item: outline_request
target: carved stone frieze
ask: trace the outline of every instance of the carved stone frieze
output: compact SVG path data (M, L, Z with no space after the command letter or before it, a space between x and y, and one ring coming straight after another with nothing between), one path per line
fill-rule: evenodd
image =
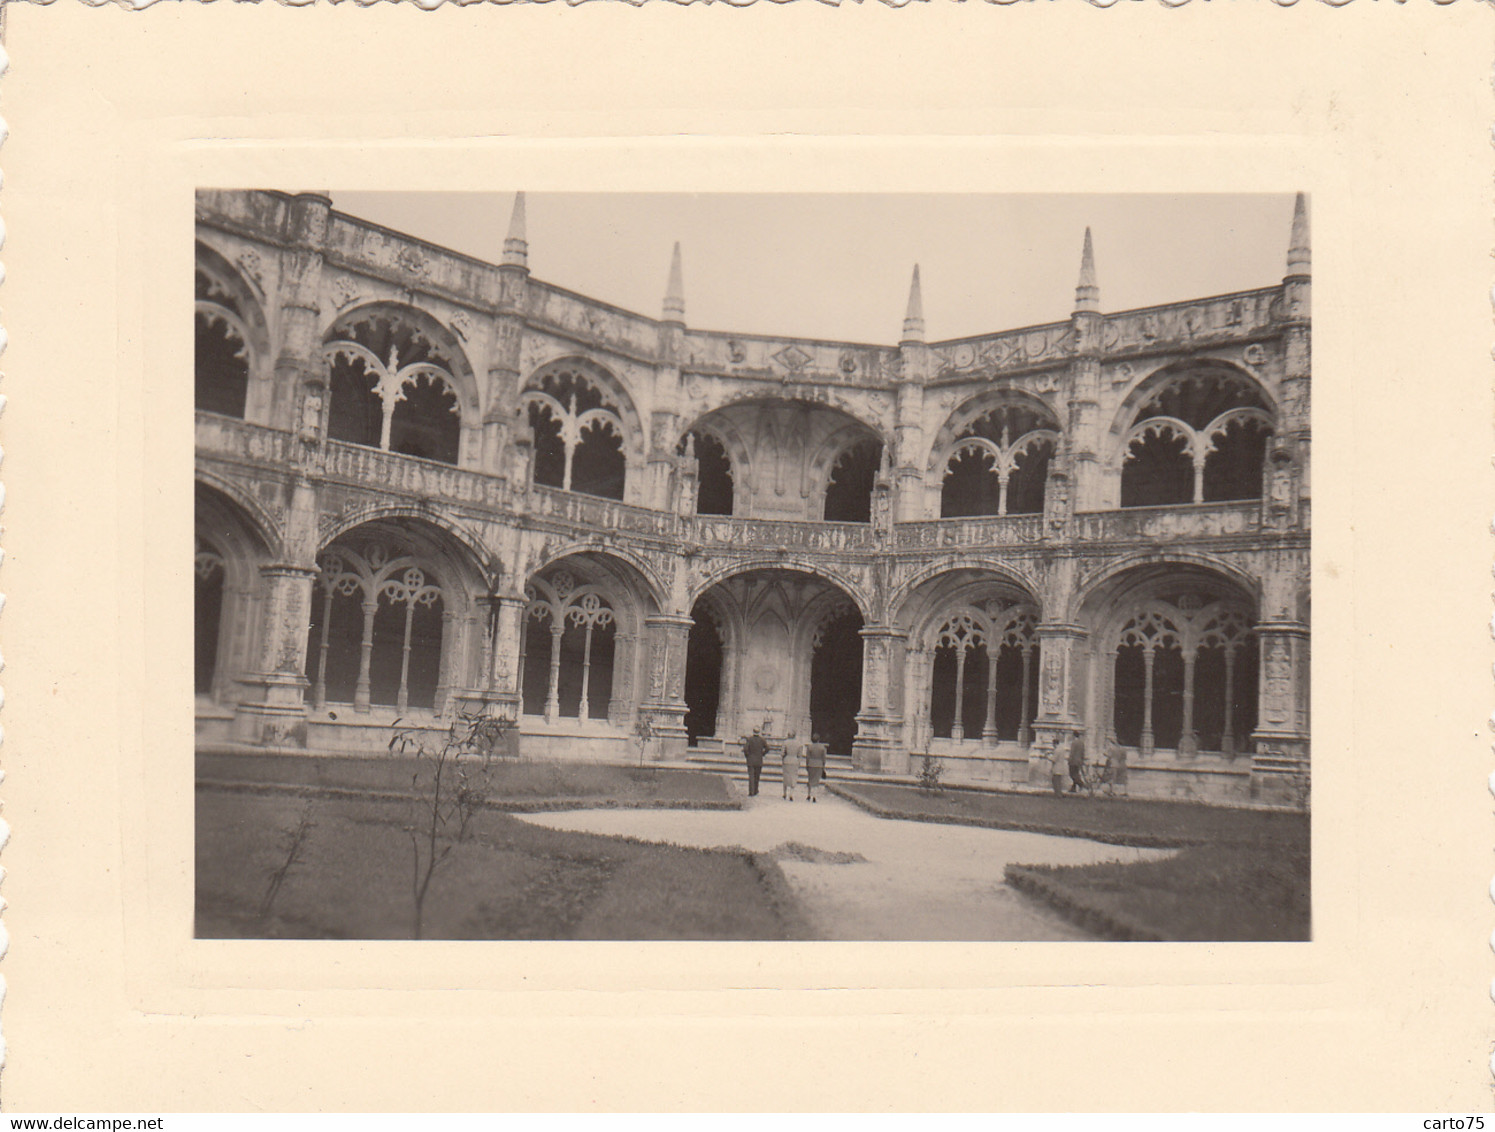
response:
M1012 332L935 347L936 377L941 378L970 374L979 376L1066 358L1073 352L1073 328L1067 323Z
M352 277L345 275L339 275L332 281L331 288L335 309L339 311L356 304L362 299L358 283Z

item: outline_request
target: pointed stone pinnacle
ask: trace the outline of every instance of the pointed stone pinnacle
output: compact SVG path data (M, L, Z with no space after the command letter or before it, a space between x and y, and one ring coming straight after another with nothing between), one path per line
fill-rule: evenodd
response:
M684 323L685 305L683 290L683 277L681 247L680 242L675 242L673 250L666 294L663 305L663 321Z
M507 236L504 242L502 261L502 265L527 268L527 248L525 194L521 191L516 192Z
M1307 277L1311 274L1311 262L1306 195L1300 192L1296 197L1288 255L1287 272L1288 277L1301 276Z
M924 342L925 329L919 265L914 266L903 329L902 340L906 342Z
M1091 229L1087 226L1084 237L1081 268L1076 291L1075 312L1100 312L1098 283L1095 262Z

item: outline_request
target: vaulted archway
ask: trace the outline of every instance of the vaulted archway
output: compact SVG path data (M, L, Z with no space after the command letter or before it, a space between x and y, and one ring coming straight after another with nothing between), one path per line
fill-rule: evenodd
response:
M1207 363L1162 371L1135 400L1135 413L1121 437L1120 505L1124 507L1156 506L1260 498L1267 445L1274 431L1273 413L1259 386L1245 374L1222 364Z
M308 631L307 665L313 710L334 713L347 708L360 715L387 708L401 715L414 711L443 714L453 692L474 682L477 676L482 617L475 595L487 591L479 568L464 548L442 529L416 519L382 519L366 523L336 537L318 556L318 574Z
M625 403L595 368L579 363L555 363L537 372L526 385L523 399L534 440L534 483L622 501L625 496L628 440Z
M345 313L329 330L323 352L328 364L330 401L327 426L328 438L450 464L460 462L464 416L475 416L476 405L468 363L449 333L422 312L389 304L381 304Z
M250 395L253 380L263 379L268 362L269 340L261 303L240 274L223 256L200 242L196 247L195 280L195 409L241 419L251 416Z
M967 423L936 456L943 471L939 511L942 517L1041 513L1049 464L1059 442L1058 424L1051 414L1024 403L1004 401Z
M693 640L701 639L688 657L685 686L698 689L698 698L688 706L704 713L715 671L715 737L729 741L758 728L777 741L792 733L802 740L820 732L833 753L849 753L857 731L856 716L861 707L862 653L862 613L850 594L826 579L800 570L768 568L747 570L716 582L697 600L692 615L698 627L706 622L712 629L692 630ZM708 634L718 639L720 660L716 659L717 646L705 647Z

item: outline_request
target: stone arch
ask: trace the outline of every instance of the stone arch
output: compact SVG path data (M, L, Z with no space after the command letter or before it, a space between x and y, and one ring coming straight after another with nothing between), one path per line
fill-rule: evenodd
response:
M1248 595L1253 604L1259 607L1263 595L1261 581L1250 572L1226 559L1206 553L1174 549L1167 551L1148 551L1136 552L1105 563L1080 577L1074 587L1067 607L1065 620L1075 624L1111 599L1118 585L1126 585L1128 578L1142 576L1139 571L1149 570L1154 576L1192 568L1224 578Z
M654 611L669 609L668 595L669 589L653 565L643 556L627 546L610 544L603 546L592 540L581 540L546 550L537 565L529 571L530 576L540 573L566 558L577 557L608 560L616 563L618 579L630 586Z
M697 421L749 406L798 405L840 415L861 426L866 432L886 445L889 441L888 431L870 419L866 406L858 405L834 389L820 388L798 389L779 392L745 392L735 395L729 395L727 399L702 411Z
M308 635L307 666L313 709L335 715L339 705L350 705L356 713L428 711L442 716L453 693L474 684L479 677L485 609L479 599L488 591L483 566L467 544L429 517L385 514L345 527L326 540L319 552Z
M1231 758L1247 744L1257 722L1259 652L1255 632L1260 606L1256 588L1218 569L1192 562L1145 562L1107 573L1103 581L1089 588L1081 609L1081 619L1089 628L1089 670L1093 706L1089 723L1098 740L1113 738L1124 747L1135 748L1145 761L1159 749L1175 750L1177 756L1191 758L1206 750Z
M763 556L736 561L721 567L701 579L690 591L691 604L714 586L735 576L761 571L781 570L801 573L813 576L843 590L857 606L858 611L869 624L874 620L875 601L853 578L825 563L796 556L776 556L771 557Z
M968 553L942 557L926 564L892 590L887 601L890 623L906 626L915 614L910 602L914 595L931 581L943 575L953 575L964 570L991 575L1009 583L1022 593L1037 607L1042 607L1039 579L1029 572L1020 569L1010 562L996 562Z
M1021 748L1031 744L1038 705L1039 624L1043 613L1036 592L998 568L965 566L930 574L908 589L893 622L906 633L907 649L904 679L909 742L917 749L929 750L933 744L978 744L984 747L1016 742Z
M1212 357L1201 357L1171 361L1160 365L1137 380L1119 404L1113 416L1109 434L1115 446L1137 421L1137 415L1144 405L1170 383L1197 374L1211 374L1244 383L1260 398L1266 411L1276 420L1279 412L1277 400L1270 386L1249 369L1228 360Z
M199 488L210 489L231 503L240 519L264 546L272 557L278 557L283 551L280 522L261 501L233 479L203 466L199 461L194 470L195 481Z
M677 442L677 451L683 446L687 437L694 433L710 436L721 445L726 455L732 487L732 514L741 514L747 494L743 487L752 480L752 455L750 446L737 428L727 419L709 412L698 417L680 432ZM698 507L697 514L713 514L718 512L701 512Z
M522 392L539 388L547 377L569 370L574 372L595 386L614 408L623 428L623 450L628 459L630 468L642 465L647 459L648 436L634 397L628 387L611 368L592 358L578 353L564 353L549 359L535 367L522 383Z
M827 521L871 522L871 498L878 468L885 458L886 445L880 435L869 431L859 420L846 424L825 438L810 459L807 469L808 485L811 497L820 500L819 510ZM870 468L858 468L854 474L867 481L865 485L866 518L861 517L863 486L859 482L850 489L859 497L850 505L855 512L855 518L836 518L831 516L833 480L844 459L858 455L862 457L861 463L870 463ZM857 451L866 448L866 453Z
M494 556L478 535L453 518L419 504L372 502L322 517L318 532L318 551L323 550L342 536L359 527L386 520L412 520L438 531L455 547L460 547L463 559L473 571L471 579L475 587L487 591L497 586L501 569L497 564Z
M851 587L808 564L775 560L739 564L706 581L691 609L700 610L704 603L726 611L729 633L723 647L717 737L734 737L760 727L776 742L792 733L802 739L819 730L834 753L850 753L859 726L857 717L864 694L862 675L864 613ZM687 671L687 685L697 683Z
M618 727L626 723L636 708L641 681L640 664L648 640L646 619L660 611L659 595L650 579L632 562L611 550L583 547L551 555L525 579L526 606L518 643L519 692L522 712L530 717L543 716L548 726L563 718L576 719L580 725L598 719Z
M1017 388L999 388L975 395L959 403L949 414L933 436L926 461L926 478L942 474L956 440L970 426L993 410L1009 405L1024 409L1048 421L1051 429L1056 432L1063 433L1062 422L1053 408L1039 396Z
M699 416L680 432L677 441L677 448L691 432L708 433L720 442L727 453L731 462L734 478L747 478L751 472L751 450L738 429L729 421L718 416L713 411Z
M251 420L264 420L269 410L269 382L274 366L271 339L262 303L240 271L227 258L200 239L195 242L195 400L198 409Z
M335 439L401 451L451 464L464 464L469 435L481 427L481 394L472 366L456 335L429 312L411 304L380 300L358 305L335 316L322 335L329 376L328 434Z
M1270 390L1248 371L1221 359L1189 359L1163 366L1143 380L1124 398L1112 423L1106 473L1115 479L1118 506L1159 506L1260 497L1268 443L1275 429L1276 409Z
M721 430L710 427L688 429L675 448L678 457L695 459L696 491L693 513L699 515L730 516L736 512L737 480L747 475L745 463L734 461L732 450L721 437Z
M925 480L927 509L943 517L1042 513L1050 465L1062 445L1061 423L1055 412L1036 396L1011 390L996 390L968 399L949 416L931 444Z
M731 595L722 589L705 593L692 605L690 613L692 623L688 631L683 688L686 710L687 745L694 746L702 736L718 737L724 729L724 700L730 700L732 679L735 675L735 659L740 650L743 627Z
M886 444L884 433L848 406L810 395L741 395L696 417L690 428L713 427L726 446L734 465L745 470L734 478L738 490L734 514L750 517L822 521L826 489L837 459L856 442Z
M322 334L324 342L330 340L341 330L372 316L383 315L397 318L409 323L439 349L442 358L449 363L447 368L458 384L456 390L465 422L470 419L481 421L481 396L475 371L458 335L433 313L415 304L388 299L374 299L337 312L325 324Z
M194 638L195 664L194 693L226 707L236 701L240 683L257 669L265 588L260 568L274 561L274 545L259 522L236 498L199 478L195 485Z

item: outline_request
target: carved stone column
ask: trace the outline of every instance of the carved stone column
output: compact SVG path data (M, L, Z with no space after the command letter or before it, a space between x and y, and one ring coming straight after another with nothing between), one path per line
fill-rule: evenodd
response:
M655 758L678 757L687 747L686 712L684 683L689 631L694 621L687 615L676 613L650 615L645 622L649 642L648 693L644 706L656 743Z
M1029 781L1046 783L1048 772L1044 754L1058 743L1067 744L1073 735L1084 730L1084 722L1081 690L1083 686L1084 646L1088 633L1082 626L1058 623L1045 623L1037 626L1039 695L1038 716L1033 725L1034 743L1029 752Z
M1198 754L1198 740L1194 725L1194 711L1196 688L1196 672L1197 650L1187 648L1183 654L1184 678L1181 733L1179 743L1179 754L1189 758Z
M485 700L500 705L503 718L518 720L520 713L519 669L521 632L528 601L523 594L503 593L491 599L490 613L492 624L484 650L487 663L483 682Z
M714 736L725 743L737 736L735 703L737 694L737 678L738 663L737 650L732 647L732 642L724 639L723 643L718 704Z
M636 714L633 694L633 675L637 662L637 636L633 633L620 630L614 638L614 672L612 688L608 706L608 722L615 726L628 727Z
M282 561L261 566L262 586L260 649L256 672L244 676L246 698L238 705L232 731L236 740L266 745L306 746L307 651L315 577L317 493L311 484L303 479L294 484L282 538Z
M861 708L857 716L858 732L853 745L853 765L860 771L906 773L908 758L907 747L903 740L903 720L901 686L904 674L907 633L890 625L867 625L861 631L863 646L863 664Z
M278 562L260 567L265 593L264 613L265 629L257 673L245 679L251 699L238 705L233 727L236 740L266 745L305 746L307 737L305 695L310 682L304 674L315 568Z
M322 194L310 193L298 195L290 205L290 246L282 253L278 305L278 347L274 367L275 400L270 414L274 426L294 430L308 443L317 444L324 434L330 398L327 386L327 367L322 358L318 326L320 310L317 298L321 283L331 210L331 200Z
M1310 675L1308 626L1296 620L1262 621L1257 627L1260 656L1258 723L1252 738L1254 749L1251 774L1251 795L1256 799L1305 803L1309 761L1307 699Z
M367 714L371 711L371 660L373 643L374 623L378 607L377 602L366 594L360 608L363 616L359 667L355 690L354 703L355 712Z

